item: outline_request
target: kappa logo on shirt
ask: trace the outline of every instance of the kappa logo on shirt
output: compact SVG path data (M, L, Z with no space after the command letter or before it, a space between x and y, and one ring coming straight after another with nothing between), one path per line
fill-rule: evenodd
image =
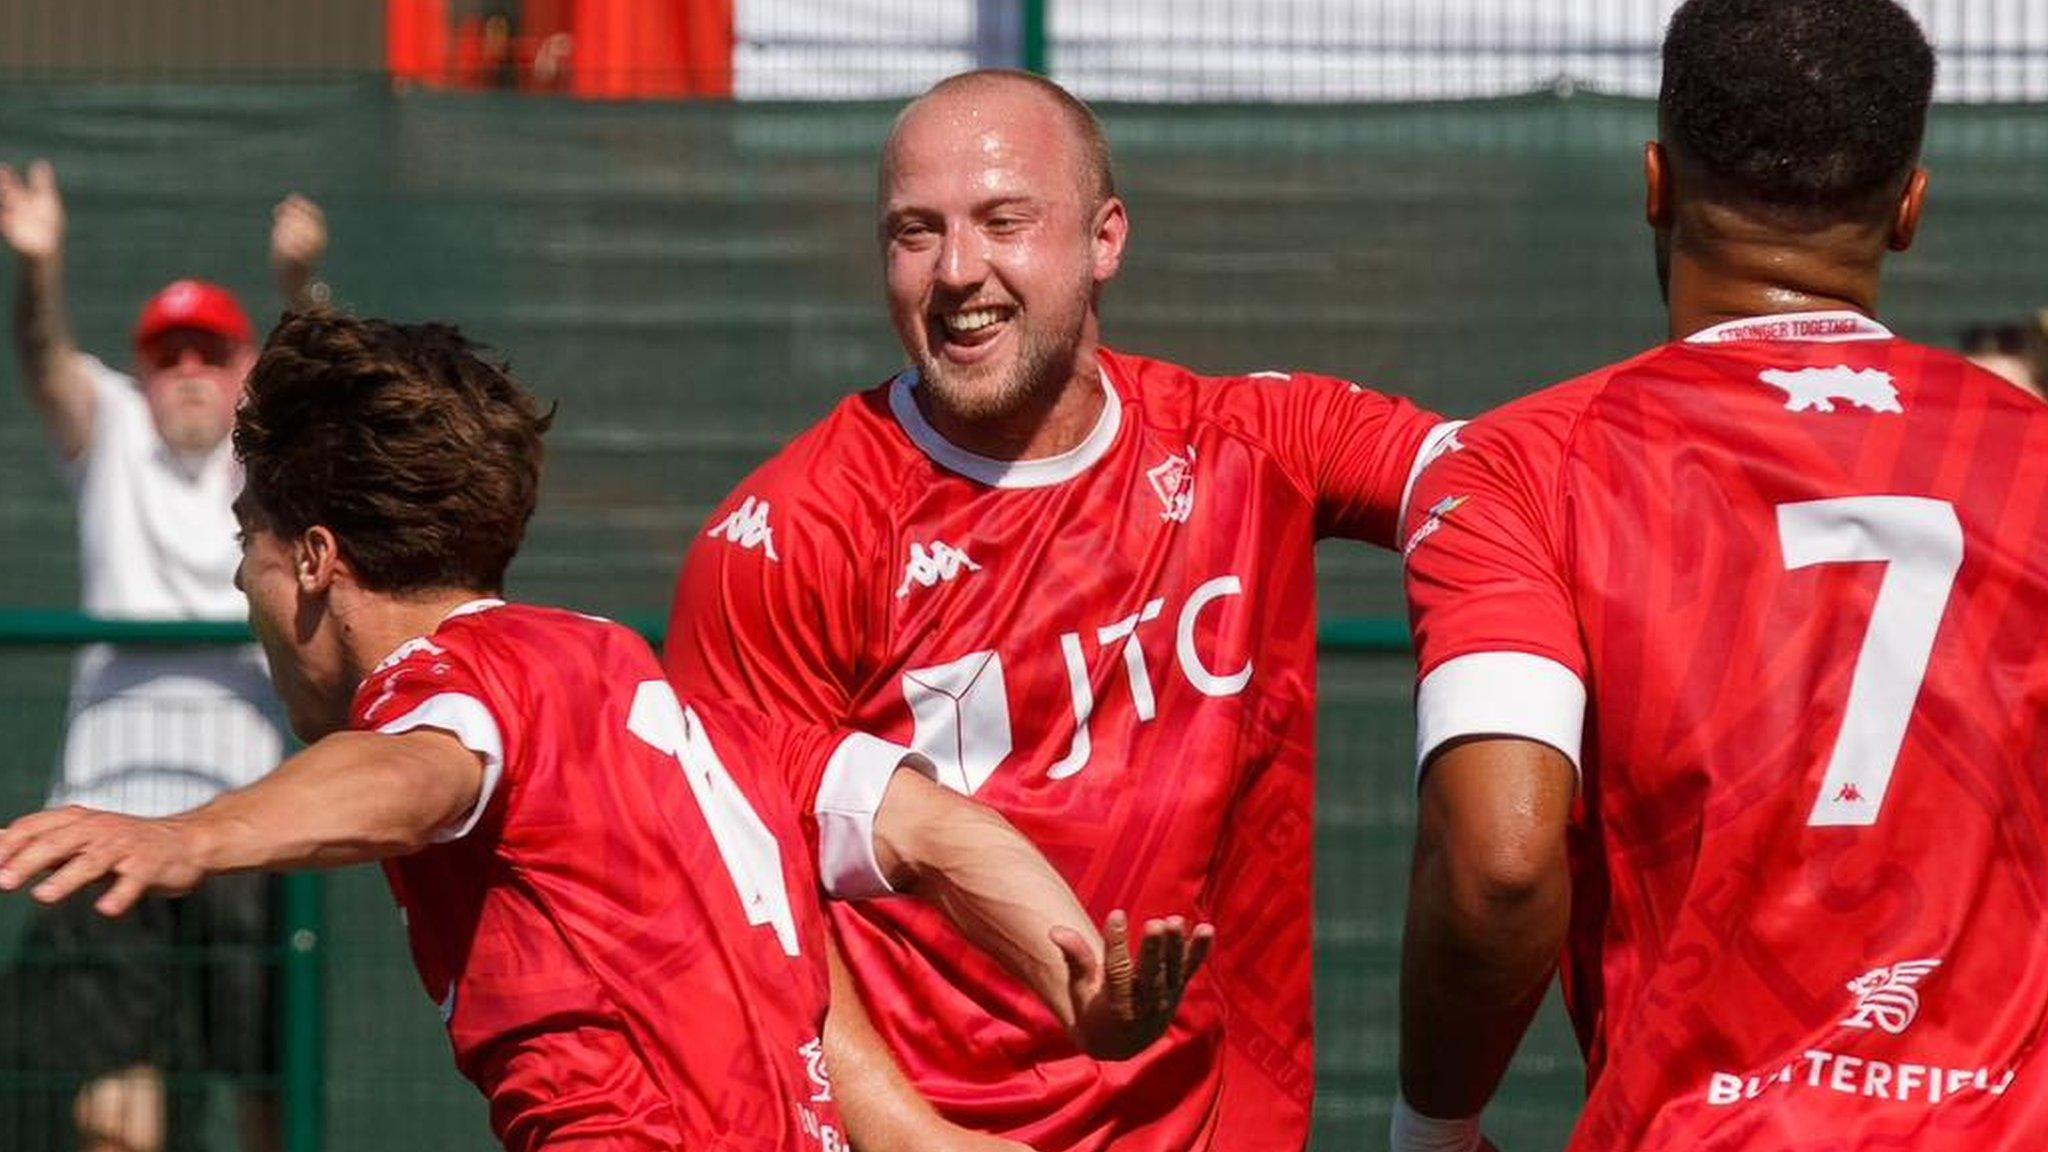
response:
M1415 529L1404 545L1402 553L1404 558L1409 555L1429 537L1441 529L1444 520L1470 500L1467 496L1447 496L1431 507L1424 522Z
M1172 453L1163 461L1148 471L1146 475L1163 506L1162 520L1184 524L1192 514L1195 493L1193 472L1195 452L1191 445L1185 457Z
M902 583L896 593L896 599L906 598L913 586L932 587L942 582L951 581L963 572L977 572L982 568L963 551L945 543L936 541L929 546L912 541Z
M1854 1012L1840 1024L1844 1028L1877 1029L1895 1036L1905 1033L1917 1017L1921 1005L1916 987L1942 964L1940 959L1929 958L1899 962L1888 966L1879 966L1845 985L1857 998Z
M372 676L387 670L419 654L442 655L446 651L426 636L412 638L400 645L371 671Z
M745 551L760 547L769 560L779 562L769 521L771 507L768 501L749 496L744 498L740 506L705 534L711 538L728 540Z
M1786 410L1792 412L1834 412L1837 400L1877 413L1904 413L1891 374L1877 369L1851 369L1844 365L1830 368L1807 368L1791 371L1770 369L1760 372L1760 381L1787 392Z

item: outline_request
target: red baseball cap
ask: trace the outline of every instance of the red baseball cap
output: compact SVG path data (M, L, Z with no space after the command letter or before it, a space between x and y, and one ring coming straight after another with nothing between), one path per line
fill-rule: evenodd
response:
M147 302L133 332L138 349L165 333L176 329L196 329L212 333L239 344L253 341L253 331L247 316L233 294L226 289L205 281L182 279L168 284Z

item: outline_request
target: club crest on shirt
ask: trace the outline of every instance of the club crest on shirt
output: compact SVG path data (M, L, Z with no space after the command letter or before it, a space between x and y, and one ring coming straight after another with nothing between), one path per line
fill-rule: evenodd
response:
M1850 369L1844 365L1828 368L1805 368L1794 371L1767 369L1760 373L1760 380L1787 393L1786 410L1792 412L1834 412L1836 400L1876 413L1904 413L1890 374L1878 369Z
M1840 1025L1846 1028L1877 1029L1894 1036L1904 1033L1917 1017L1921 1002L1915 987L1943 963L1939 959L1929 958L1899 962L1888 966L1880 966L1847 983L1846 988L1856 996L1856 1008Z
M1195 457L1194 449L1190 446L1185 457L1173 453L1146 473L1153 489L1163 505L1162 520L1184 524L1191 516L1194 500L1194 483L1193 464Z
M1413 531L1404 545L1402 553L1405 558L1429 537L1441 529L1444 520L1468 501L1470 497L1460 496L1446 496L1430 508L1423 523Z
M798 1054L804 1060L806 1074L812 1085L813 1093L809 1100L814 1103L828 1102L833 1099L829 1074L826 1066L824 1049L820 1038L814 1038L799 1047Z

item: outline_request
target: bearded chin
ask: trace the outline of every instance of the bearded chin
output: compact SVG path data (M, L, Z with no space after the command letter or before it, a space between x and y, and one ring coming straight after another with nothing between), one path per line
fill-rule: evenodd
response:
M1078 322L1070 332L1048 333L1031 329L1023 332L1019 353L1008 365L960 369L929 355L920 358L920 376L934 398L957 419L970 422L1005 419L1023 414L1035 406L1049 407L1073 372L1081 329Z

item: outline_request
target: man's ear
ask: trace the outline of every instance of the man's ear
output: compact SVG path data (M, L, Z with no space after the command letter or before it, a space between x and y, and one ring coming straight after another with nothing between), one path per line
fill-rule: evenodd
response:
M1661 142L1651 141L1644 144L1643 163L1646 196L1645 219L1652 228L1660 231L1669 229L1674 215L1674 192L1672 174L1667 152Z
M1923 167L1916 167L1900 197L1894 212L1887 240L1888 247L1893 251L1906 251L1914 241L1921 220L1929 177L1928 171Z
M1108 198L1099 206L1093 219L1091 235L1094 256L1093 279L1099 285L1108 282L1118 274L1129 231L1129 222L1126 207L1120 198L1113 196Z
M321 595L329 591L346 562L343 558L337 537L326 527L316 524L300 535L293 543L294 574L300 592L311 595Z

